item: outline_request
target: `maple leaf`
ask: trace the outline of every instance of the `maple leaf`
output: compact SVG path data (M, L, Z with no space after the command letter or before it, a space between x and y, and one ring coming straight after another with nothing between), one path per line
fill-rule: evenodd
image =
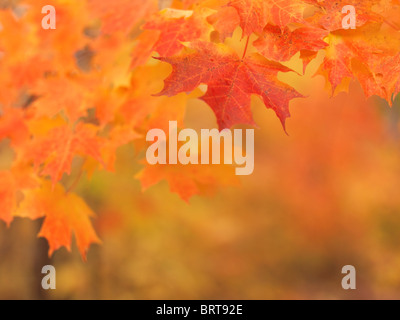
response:
M247 124L254 125L251 109L251 94L259 95L263 100L267 108L273 109L284 126L286 118L290 116L289 109L289 100L303 96L289 86L281 82L277 78L278 72L290 72L290 69L276 62L270 61L258 54L253 54L242 59L234 52L224 45L205 42L197 42L190 45L194 51L188 50L181 55L168 58L157 58L160 60L171 64L173 68L171 75L165 80L165 88L158 94L172 96L182 92L190 92L201 84L207 84L208 88L206 93L201 99L210 105L216 115L220 129L229 128L237 124Z
M315 52L328 46L328 44L322 40L328 35L328 32L319 28L305 27L301 27L291 32L286 26L283 30L277 26L267 25L262 35L252 44L265 58L277 61L289 61L297 52L305 50Z
M344 78L357 78L360 82L367 97L377 95L392 103L392 96L399 92L398 87L399 77L397 72L398 68L398 49L400 46L400 40L396 31L392 29L387 29L383 33L381 23L366 25L355 30L339 31L330 34L327 39L329 46L325 49L326 56L318 72L326 76L332 86L332 93L334 93L337 86L342 82Z
M33 220L40 218L45 217L44 221L38 236L46 238L49 244L49 257L56 250L64 246L69 252L71 249L71 239L73 233L75 236L77 245L83 259L86 260L86 254L89 247L92 244L101 242L97 236L89 219L95 215L92 211L80 197L75 194L66 192L62 186L58 184L53 188L50 182L45 181L41 187L24 192L24 199L14 216L29 218Z
M330 83L332 88L332 95L338 86L343 80L345 78L354 78L351 68L351 62L354 55L344 43L338 38L333 35L329 35L329 46L326 50L326 55L324 60L318 71L320 73L326 75L326 76Z
M155 51L162 56L171 56L178 53L184 48L183 42L189 42L200 39L204 40L208 40L212 28L207 22L206 17L211 14L210 9L204 8L198 11L184 10L180 10L168 8L163 10L152 16L142 27L145 31L138 36L132 56L131 69L144 65L151 56L151 52Z
M369 69L365 65L358 63L353 63L353 72L359 81L367 97L377 95L388 101L389 105L393 105L394 99L400 91L400 54L388 57L383 57L380 61L381 63L379 68Z
M206 17L210 15L210 11L205 9L194 12L190 10L165 9L159 12L150 19L144 24L143 29L148 30L158 30L160 33L159 37L154 45L153 50L157 52L162 56L170 56L176 54L185 46L180 42L189 42L200 39L206 39L211 29L207 22Z
M100 163L104 165L99 146L100 138L96 136L97 130L93 125L79 123L73 131L66 125L52 129L47 136L36 138L29 149L27 156L32 159L37 171L41 165L40 175L49 175L53 181L53 185L62 178L63 173L70 173L73 157L76 155L90 156Z
M248 36L254 33L262 33L265 26L269 23L276 25L283 28L290 23L300 23L304 22L303 15L304 15L304 11L309 5L303 1L297 0L273 0L269 1L259 0L233 0L228 4L236 9L240 17L240 25L243 31L243 36Z

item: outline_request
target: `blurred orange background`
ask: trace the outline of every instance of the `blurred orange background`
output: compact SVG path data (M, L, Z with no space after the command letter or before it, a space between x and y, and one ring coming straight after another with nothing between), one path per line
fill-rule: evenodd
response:
M358 83L351 83L349 93L342 93L332 99L325 91L322 77L309 78L307 84L303 80L299 89L309 98L296 100L291 103L292 117L288 122L288 137L273 114L265 109L258 98L254 98L254 111L259 127L256 131L255 173L251 176L241 178L241 186L226 188L213 197L193 197L188 205L170 191L165 182L142 193L138 180L131 178L140 170L132 145L119 148L116 173L96 173L91 181L83 180L77 190L99 216L93 221L103 243L90 249L87 263L83 263L75 247L72 254L63 249L57 251L51 261L47 259L47 245L44 239L34 240L40 224L20 219L14 221L10 230L0 223L0 298L140 299L315 299L398 298L400 287L399 231L400 226L399 169L399 100L391 110L384 101L377 99L366 100ZM198 128L215 126L214 116L206 105L198 100L190 100L185 121L188 127ZM52 263L57 269L57 290L46 292L38 288L41 280L40 267ZM357 269L357 290L344 291L341 286L341 268L349 263Z
M165 181L145 191L134 177L142 168L139 160L144 158L131 144L119 148L117 153L116 172L95 172L92 179L82 178L76 191L98 215L92 222L103 244L91 246L86 264L82 260L74 243L72 254L64 248L56 251L51 259L47 256L48 246L45 240L36 238L41 222L16 218L9 229L0 221L0 299L395 299L400 297L400 198L398 194L400 187L400 98L391 109L386 102L378 98L366 99L358 82L351 82L349 92L331 97L321 76L312 77L322 60L322 56L308 66L305 76L292 73L279 76L307 97L293 100L290 105L292 116L287 123L288 136L283 131L280 122L271 110L266 110L259 98L253 97L253 112L258 126L255 130L255 172L250 176L240 178L241 186L223 188L211 197L194 196L187 204L171 191ZM196 129L216 127L215 116L205 103L197 99L191 99L186 109L185 126ZM55 265L57 272L57 289L52 291L41 290L41 267L47 264ZM343 265L354 265L357 271L357 290L342 290ZM6 167L13 155L6 139L0 142L0 168ZM287 64L301 73L302 67L298 55ZM232 41L238 46L240 36L238 31ZM162 87L162 76L154 87ZM73 166L73 176L80 164Z

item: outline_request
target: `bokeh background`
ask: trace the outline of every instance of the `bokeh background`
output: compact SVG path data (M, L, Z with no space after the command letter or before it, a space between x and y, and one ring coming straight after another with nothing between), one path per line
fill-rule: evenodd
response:
M265 110L258 98L254 99L254 113L260 127L256 130L255 173L251 176L241 178L241 186L223 189L212 197L193 197L189 204L170 192L166 182L142 192L138 181L132 178L140 169L133 146L124 146L118 150L116 173L96 173L91 181L84 179L77 190L98 215L94 223L103 243L90 249L87 264L82 261L75 246L70 254L64 248L57 251L51 260L47 258L47 242L43 239L34 239L41 223L20 219L14 221L10 230L0 223L0 298L116 299L319 299L398 298L400 293L400 271L399 239L400 220L399 173L400 169L399 134L399 100L391 109L380 99L365 99L358 83L351 83L349 92L332 98L324 90L324 80L320 77L310 78L307 83L301 81L302 91L310 97L292 102L292 118L288 122L289 135L285 135L273 113ZM186 125L196 128L215 125L215 120L208 107L195 99L188 107ZM40 289L41 267L49 262L57 269L57 290L46 292ZM349 263L357 268L357 290L347 292L341 288L341 268Z
M96 172L90 180L84 177L75 190L97 214L93 222L103 244L90 247L87 263L83 262L74 244L71 254L64 249L57 250L51 259L47 256L48 246L45 240L36 238L41 222L17 218L9 229L0 221L0 299L398 299L400 295L400 130L400 99L396 100L392 108L378 97L366 100L359 84L351 81L348 92L331 97L321 76L312 77L321 61L321 56L307 68L306 75L301 77L293 73L280 77L308 97L291 101L292 118L287 122L287 136L272 111L266 109L256 96L253 100L253 112L258 124L255 141L255 170L252 176L240 178L241 186L224 188L211 197L194 196L188 204L171 192L165 182L144 191L134 177L142 167L138 161L144 157L131 144L118 148L116 173ZM216 127L215 117L209 107L199 100L193 98L187 107L185 125L196 129ZM57 272L57 289L52 291L41 290L41 267L47 264L55 265ZM344 291L341 286L343 265L354 265L357 271L357 290ZM4 166L12 159L7 140L0 142L0 166ZM296 56L288 65L300 71L302 67Z

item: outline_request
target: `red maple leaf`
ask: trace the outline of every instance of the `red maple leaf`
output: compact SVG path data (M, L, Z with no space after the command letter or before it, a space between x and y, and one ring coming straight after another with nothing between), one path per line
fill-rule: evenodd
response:
M208 89L206 93L201 99L210 105L216 115L220 129L229 128L237 124L247 124L254 125L251 109L251 95L256 94L262 98L266 107L274 110L284 126L286 118L290 116L289 109L289 101L294 98L303 97L295 89L277 79L278 72L288 72L292 70L276 62L270 61L258 54L252 54L242 59L234 52L224 45L219 45L207 42L196 42L181 55L168 58L157 58L160 60L170 63L173 68L172 74L165 80L165 87L159 95L173 96L181 92L190 92L201 84L208 84Z

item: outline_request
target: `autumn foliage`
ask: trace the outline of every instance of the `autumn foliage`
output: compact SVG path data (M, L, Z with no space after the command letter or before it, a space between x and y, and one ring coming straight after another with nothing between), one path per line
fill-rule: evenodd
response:
M145 189L163 180L168 181L171 190L187 201L194 195L207 195L224 186L238 184L232 167L181 165L149 166L144 159L146 133L153 128L167 129L169 120L177 120L180 128L184 127L185 110L189 100L200 99L214 111L219 130L239 125L258 126L252 115L252 96L259 96L266 108L273 110L287 132L286 120L290 117L289 106L292 100L307 99L306 95L282 79L281 75L294 73L300 78L312 61L321 61L316 73L325 77L327 89L333 95L348 90L350 80L357 80L364 92L365 97L380 96L391 106L400 89L400 4L398 0L337 1L329 0L180 0L170 1L136 0L120 0L50 1L57 11L57 30L41 29L41 8L49 3L43 0L4 1L0 2L0 140L6 139L13 156L0 173L0 218L9 226L15 217L44 218L39 235L48 239L50 255L62 246L70 248L73 233L83 258L92 243L101 243L91 223L94 212L73 190L80 179L91 177L96 171L114 171L117 148L132 143L138 156L135 160L144 167L132 179L139 179ZM342 7L353 4L357 11L357 29L342 29ZM307 167L306 157L301 168L294 169L283 158L281 163L291 170L294 177ZM301 58L303 68L294 71L288 62ZM77 160L80 171L71 177L71 169ZM293 195L294 206L301 207L302 199ZM294 182L283 179L282 184Z

